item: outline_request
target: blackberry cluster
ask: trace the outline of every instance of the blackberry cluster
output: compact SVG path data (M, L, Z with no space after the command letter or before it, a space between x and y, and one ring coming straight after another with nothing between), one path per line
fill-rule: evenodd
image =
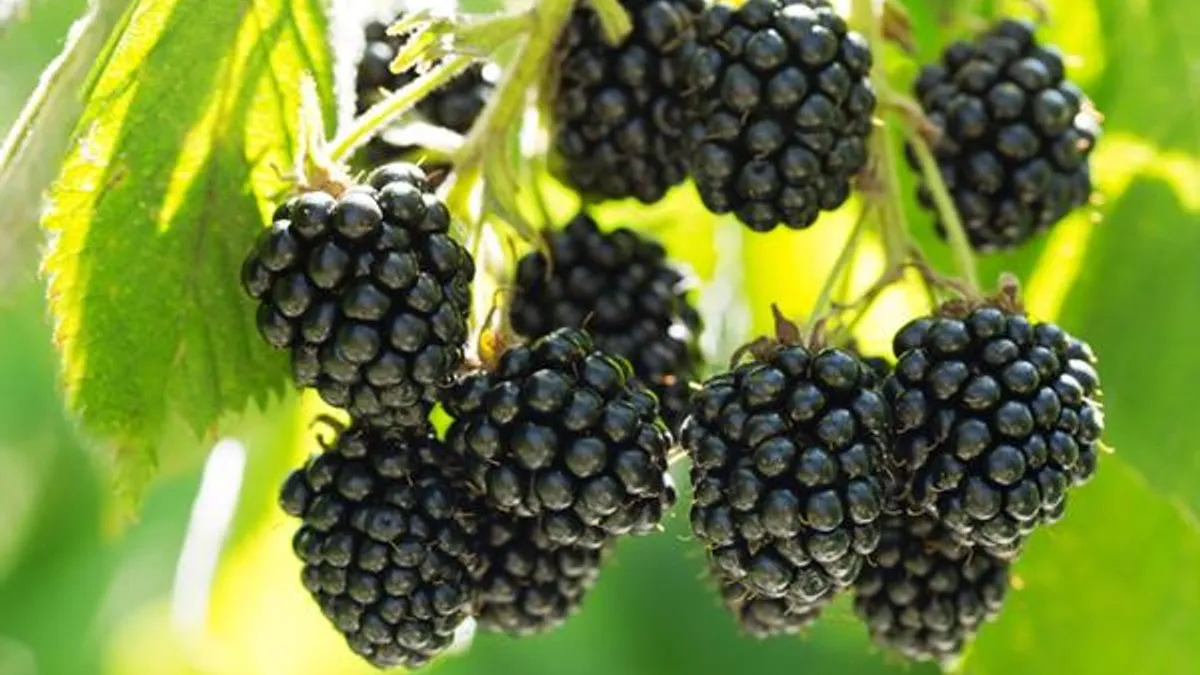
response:
M560 231L546 235L549 254L538 252L528 254L518 263L515 290L510 311L512 328L521 335L537 338L560 327L585 328L591 334L598 348L631 361L634 373L658 396L666 423L675 432L686 412L692 382L701 363L697 336L701 324L698 312L687 302L685 278L668 264L663 247L624 228L608 234L601 233L592 219L581 212Z
M749 636L761 639L786 635L795 635L812 626L820 616L824 608L832 599L832 594L798 604L787 598L771 598L757 595L740 582L722 582L720 590L722 601L727 611L733 614L741 630ZM716 578L721 578L721 572L714 569L711 574Z
M474 595L470 571L477 563L476 536L466 496L445 466L445 450L430 432L386 431L355 424L339 434L334 445L288 476L280 498L283 510L304 522L293 539L294 551L304 564L301 580L328 619L344 634L351 649L377 667L420 667L451 644L456 628L467 618Z
M860 360L842 349L813 351L801 346L775 345L729 372L708 380L693 401L693 410L682 430L683 445L691 457L694 492L691 520L694 534L708 549L711 566L720 584L744 591L743 603L760 598L783 599L786 603L747 604L756 613L749 626L773 626L799 620L827 602L829 594L852 583L879 540L878 526L887 488L883 466L889 435L889 410L874 373ZM756 614L761 611L779 617L770 621Z
M653 531L674 501L675 492L665 471L670 436L659 417L655 397L634 378L627 361L596 349L590 337L582 331L561 328L527 345L512 347L501 355L495 368L466 376L450 393L445 404L454 421L447 432L447 445L462 459L474 489L480 494L485 507L503 514L536 519L551 544L602 547L609 536Z
M497 516L481 527L483 564L474 575L479 588L475 614L478 626L482 629L518 636L531 635L557 628L579 609L586 593L595 585L608 548L607 544L598 549L580 545L554 546L542 532L534 519L517 519Z
M811 226L821 211L835 209L848 199L851 179L864 168L876 99L867 77L873 59L866 39L851 31L825 0L748 0L737 9L717 4L709 9L700 25L700 45L691 59L686 78L693 97L694 118L688 128L689 167L703 202L714 213L732 212L754 231L767 232L781 223L794 229Z
M462 361L474 265L469 253L449 235L450 212L427 188L423 172L409 164L391 164L372 172L366 185L352 187L336 199L323 192L309 192L289 200L274 213L272 226L264 232L243 266L243 287L259 302L257 324L261 334L273 347L290 350L294 380L302 387L315 387L328 404L346 409L355 418L381 425L422 426L441 388Z
M854 607L876 643L913 659L947 661L957 656L985 620L993 619L999 613L1009 580L1009 563L982 551L973 551L952 539L944 529L929 517L885 516L879 547L855 585Z
M999 23L972 43L956 42L945 50L941 65L925 66L916 81L916 94L931 123L942 131L932 150L973 247L983 252L1013 248L1062 219L1069 211L1088 202L1092 190L1087 160L1099 133L1099 121L1079 88L1065 78L1064 62L1056 49L1037 44L1031 24L1011 19ZM924 206L934 211L930 190L922 184L917 195ZM909 164L919 167L910 151Z
M1103 428L1102 410L1094 400L1100 385L1091 348L1052 323L1033 323L1022 314L991 306L959 311L948 305L940 315L919 318L909 323L893 339L898 362L886 388L894 413L896 437L894 460L906 479L908 508L935 515L961 542L978 545L992 555L1010 559L1019 553L1024 537L1040 523L1056 521L1062 514L1068 487L1086 482L1096 468L1098 442Z
M597 16L586 6L575 11L559 40L557 63L561 65L553 86L553 145L561 164L556 170L566 182L581 192L604 199L635 198L647 204L659 201L668 189L686 179L685 157L681 147L685 121L682 75L683 61L695 46L695 22L704 8L704 0L621 0L633 23L633 31L616 47L606 41Z

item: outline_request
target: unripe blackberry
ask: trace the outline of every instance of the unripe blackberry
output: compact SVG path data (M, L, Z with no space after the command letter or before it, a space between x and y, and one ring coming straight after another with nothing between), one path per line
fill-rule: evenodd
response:
M243 286L258 303L257 326L269 345L291 351L293 377L300 387L315 387L325 401L377 425L423 426L431 404L462 361L474 265L469 253L449 235L450 213L427 188L422 171L409 164L392 164L373 171L366 184L352 187L336 198L322 192L308 192L286 202L275 213L271 227L263 232L243 267Z
M658 396L665 420L672 431L677 431L690 397L690 383L697 377L701 359L698 343L699 313L687 302L685 277L668 263L663 247L625 228L604 235L590 217L580 213L560 231L546 235L549 257L541 251L531 252L519 262L510 314L512 327L518 334L535 339L560 327L587 328L598 348L631 361L634 374Z
M1088 159L1100 131L1099 120L1083 92L1064 76L1064 61L1056 48L1037 44L1031 24L1005 19L971 43L957 42L946 48L940 65L927 65L916 80L915 93L931 124L941 131L932 150L973 248L985 252L1013 248L1059 221L1071 210L1088 202L1092 190ZM930 190L922 183L917 196L922 205L937 215ZM920 169L910 148L909 164Z
M547 538L536 520L496 516L481 527L483 564L475 574L479 591L475 614L478 626L482 629L518 636L525 636L556 629L580 609L585 595L595 584L608 548L607 544L598 549L579 545L555 546Z
M814 624L833 597L831 593L812 600L798 603L788 598L772 598L757 596L739 582L722 582L720 589L723 604L728 611L733 614L740 629L749 636L760 639L800 633ZM720 579L724 573L714 568L711 572L714 578Z
M889 408L877 385L877 378L861 360L840 349L811 350L801 346L779 345L758 352L755 358L707 381L693 399L693 411L683 426L682 441L691 458L694 492L691 521L696 538L707 547L710 561L721 583L737 582L755 597L785 598L798 607L809 607L834 590L852 583L879 539L878 521L888 487L883 465L889 430Z
M447 410L455 419L447 433L447 444L462 458L473 486L488 507L504 514L539 519L544 532L553 545L602 545L604 536L653 531L675 499L674 489L665 471L670 439L653 395L633 377L628 362L595 348L586 332L561 328L527 345L512 347L502 354L495 368L466 376L446 399Z
M952 539L944 529L928 516L907 517L885 516L880 543L855 585L855 612L866 624L873 640L881 646L896 650L911 659L948 661L959 655L984 621L993 619L1000 611L1009 581L1009 563L982 551L973 551Z
M873 57L864 37L851 31L825 0L748 0L738 8L718 4L709 8L700 24L700 45L690 60L686 74L695 114L688 131L689 168L704 204L715 213L733 213L752 230L766 232L781 223L794 229L811 226L821 211L835 209L847 200L852 178L864 168L876 99L867 76Z
M896 437L894 459L908 486L907 503L911 510L933 514L962 542L981 546L992 554L1009 559L1018 553L1025 536L1041 523L1056 521L1062 514L1068 487L1085 482L1095 470L1104 417L1096 400L1100 385L1091 348L1052 323L1033 323L1022 314L990 305L969 309L948 305L939 314L910 321L893 339L898 362L885 388L893 408Z
M635 198L647 204L659 201L669 188L682 182L687 174L682 146L685 113L681 72L683 58L695 47L695 23L705 0L620 0L632 20L633 30L618 46L608 45L595 12L586 5L575 11L557 44L559 69L552 85L553 147L560 165L555 170L566 183L589 196L605 199Z
M283 510L303 521L293 540L294 551L304 564L300 579L328 619L344 634L351 649L377 667L420 667L451 644L456 628L467 618L474 596L470 570L478 564L476 533L463 485L447 470L447 452L430 432L386 431L355 424L339 434L335 444L289 476L279 497Z

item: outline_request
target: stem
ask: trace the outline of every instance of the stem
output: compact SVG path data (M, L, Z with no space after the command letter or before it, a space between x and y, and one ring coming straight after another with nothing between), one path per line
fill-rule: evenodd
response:
M809 331L815 326L831 303L833 292L838 280L849 272L849 263L853 260L857 245L865 226L869 209L864 206L832 268L826 278L817 300L810 315L808 326Z
M607 41L614 46L622 42L632 30L632 24L628 13L618 0L587 0L588 4L596 14L599 20Z
M928 145L920 135L909 132L909 141L915 152L927 185L931 192L939 219L946 231L958 271L971 289L977 290L979 286L974 256L967 235L955 206Z
M469 68L474 60L471 56L453 55L416 79L392 93L382 101L369 109L331 142L329 152L330 158L337 162L344 162L350 154L399 116L408 111L431 93L449 82Z
M460 168L474 166L480 161L487 146L496 139L504 137L523 111L527 92L547 71L547 64L561 31L571 16L574 8L574 0L540 0L531 8L532 26L519 49L511 66L506 70L491 97L455 158L454 165Z

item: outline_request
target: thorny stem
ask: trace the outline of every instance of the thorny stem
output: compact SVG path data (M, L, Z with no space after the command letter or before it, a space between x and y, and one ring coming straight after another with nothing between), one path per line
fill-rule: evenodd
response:
M971 290L978 290L979 286L974 256L967 235L955 206L927 143L920 135L909 131L909 141L920 164L922 173L932 195L939 218L946 232L955 260L957 269Z
M448 57L438 65L411 82L390 94L387 98L370 108L330 143L329 155L334 161L343 162L359 147L372 137L433 92L467 70L474 61L473 57L462 55L454 55Z
M543 75L560 33L572 14L575 0L539 0L530 10L532 18L531 27L520 46L511 66L506 70L487 104L454 159L455 166L464 169L479 163L489 145L499 138L519 120L529 90Z

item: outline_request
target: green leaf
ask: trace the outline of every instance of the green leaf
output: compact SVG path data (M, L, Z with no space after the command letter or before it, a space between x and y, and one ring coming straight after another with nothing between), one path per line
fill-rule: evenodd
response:
M65 163L51 193L51 206L43 223L54 239L45 264L68 401L91 433L108 441L118 455L118 469L134 494L153 469L156 443L172 421L183 421L196 435L212 431L219 417L284 388L286 369L281 355L270 352L256 334L252 306L239 289L240 262L287 184L282 177L296 154L300 80L306 72L315 77L324 101L333 101L323 5L315 0L215 0L203 3L141 0L133 9L96 71L95 83Z
M1032 537L1028 549L1014 569L1017 588L1011 589L999 622L984 627L964 669L973 675L1087 673L1093 674L1152 673L1159 675L1192 675L1196 667L1192 644L1200 629L1200 578L1194 572L1200 568L1200 529L1120 459L1109 457L1093 483L1071 495L1065 521Z

